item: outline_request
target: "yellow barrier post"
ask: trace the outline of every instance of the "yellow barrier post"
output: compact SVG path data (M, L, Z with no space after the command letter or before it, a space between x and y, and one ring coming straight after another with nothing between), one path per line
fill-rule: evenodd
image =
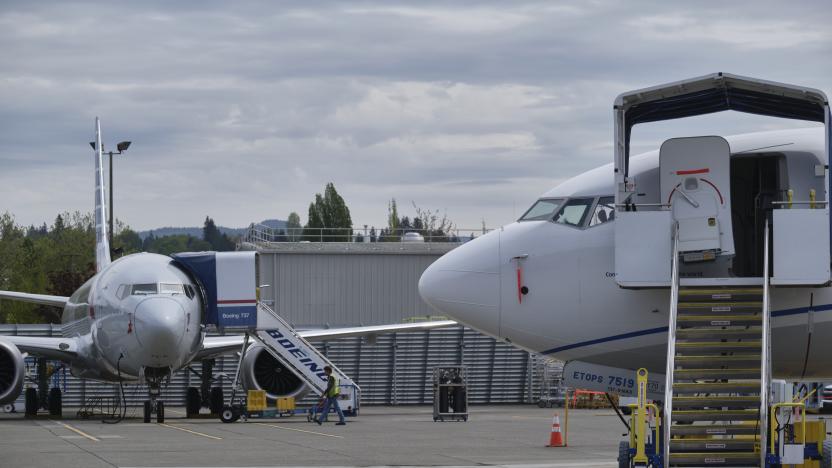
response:
M790 210L792 207L792 206L794 191L793 189L789 189L787 192L787 199L788 203L787 206Z
M634 464L639 465L647 465L648 461L645 448L646 444L645 426L646 422L647 394L647 376L648 372L644 367L637 370L637 399L638 403L635 432L636 442L636 453L633 459Z
M810 189L809 193L810 209L814 209L815 207L816 197L816 193L815 189Z
M568 417L569 411L568 413L569 407L569 392L568 389L565 393L564 412L564 426L563 437L564 441L563 446L568 446Z

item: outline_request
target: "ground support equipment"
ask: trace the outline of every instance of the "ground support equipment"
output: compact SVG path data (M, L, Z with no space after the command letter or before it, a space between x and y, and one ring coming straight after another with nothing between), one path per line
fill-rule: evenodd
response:
M466 368L462 366L453 366L449 367L435 367L433 373L433 421L468 421L467 387L467 375Z

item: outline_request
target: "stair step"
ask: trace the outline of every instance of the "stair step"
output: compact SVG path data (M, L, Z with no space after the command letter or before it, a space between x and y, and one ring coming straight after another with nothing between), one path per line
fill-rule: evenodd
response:
M759 466L760 458L760 454L756 452L729 452L709 453L705 452L699 453L691 452L693 453L671 453L669 463L672 466Z
M759 381L745 381L741 382L722 382L712 383L708 382L702 383L673 383L673 389L674 393L679 395L705 393L739 393L747 395L758 395L760 390L760 385Z
M686 368L691 368L695 367L704 368L713 367L718 365L728 368L736 368L756 365L760 365L761 354L748 353L750 354L736 354L728 356L716 355L692 355L676 356L674 360L677 367Z
M679 316L693 314L745 314L760 313L762 309L762 302L728 302L724 303L714 302L682 302L680 301L677 308Z
M741 328L731 328L713 327L709 326L700 328L683 328L677 330L677 340L683 340L692 341L697 340L714 341L720 339L725 339L729 340L736 339L760 339L763 330L759 327Z
M671 439L670 450L675 453L684 452L709 452L732 451L754 452L757 442L756 438L735 439L719 438L714 438L695 438Z
M761 341L757 340L748 340L750 341L732 342L714 341L692 342L680 342L676 343L676 350L677 354L709 354L718 353L741 352L750 352L759 351L761 347Z
M671 427L671 436L696 436L719 435L758 435L760 431L759 427L755 424L692 424L688 425L675 425Z
M683 369L674 369L674 377L683 380L714 379L750 379L759 378L762 371L758 368L744 368L722 369L706 369L687 368Z
M760 400L759 396L696 396L688 397L674 396L673 401L673 408L686 409L711 407L709 408L757 408L760 404Z
M671 415L674 422L716 421L752 421L758 419L759 409L724 410L718 409L716 410L684 410L672 411Z
M705 289L686 288L678 290L680 299L688 302L733 301L761 301L763 293L762 288L739 288L721 289L717 288Z
M677 318L677 327L691 327L712 326L721 327L751 325L759 325L761 322L761 315L757 314L735 315L737 314L727 315L700 315L696 314L690 315L683 315L679 314Z

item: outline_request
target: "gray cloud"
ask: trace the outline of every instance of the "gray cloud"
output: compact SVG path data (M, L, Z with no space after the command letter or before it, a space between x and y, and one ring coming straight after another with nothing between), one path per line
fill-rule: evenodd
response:
M100 2L68 3L5 2L0 11L0 100L0 210L10 210L22 224L50 221L58 211L91 209L91 155L87 148L94 116L101 116L107 144L129 138L135 144L116 164L116 210L119 217L136 228L199 224L207 213L225 225L244 225L251 221L305 211L314 193L332 180L347 201L357 224L383 225L388 200L394 196L408 212L411 199L423 207L443 209L461 226L478 227L483 217L490 226L509 222L540 194L566 178L611 160L611 103L622 91L717 71L726 71L832 90L832 34L825 23L832 8L823 1L784 5L779 2L697 2L695 7L657 1L625 2L600 1L570 2L233 2ZM753 131L796 123L727 114L638 128L634 148L647 151L671 135Z

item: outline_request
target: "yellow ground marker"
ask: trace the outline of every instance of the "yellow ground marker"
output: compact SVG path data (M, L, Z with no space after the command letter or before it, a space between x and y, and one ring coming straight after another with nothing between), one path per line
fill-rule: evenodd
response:
M156 423L159 425L164 427L176 429L182 431L193 434L216 440L222 440L222 438L191 430L181 427L167 424L163 423Z
M56 421L59 424L65 428L78 434L84 437L85 438L95 442L99 442L101 440L97 438L82 431L81 430L69 425L62 422Z
M311 434L329 437L334 438L343 438L343 436L323 433L318 432L292 428L272 424L255 422L254 424L276 428L280 429L293 431Z

